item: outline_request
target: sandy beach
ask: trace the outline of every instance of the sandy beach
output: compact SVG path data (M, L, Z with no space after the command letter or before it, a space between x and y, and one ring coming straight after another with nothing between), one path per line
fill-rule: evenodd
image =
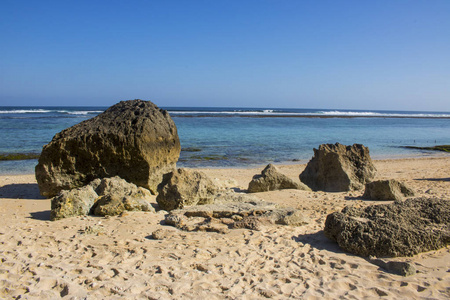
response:
M0 260L0 299L53 299L61 297L65 299L207 299L370 299L374 298L399 299L450 299L450 247L410 257L390 259L411 262L417 270L416 275L405 277L392 274L371 263L368 259L346 253L323 235L324 222L327 215L348 205L363 206L380 202L360 200L363 191L339 193L312 192L296 190L284 190L255 194L260 198L284 206L302 209L310 224L298 227L275 225L256 231L244 229L232 229L228 233L186 232L162 224L165 212L131 212L115 217L76 217L50 222L50 200L40 196L34 175L0 176ZM396 179L404 182L415 191L417 196L437 197L450 200L450 155L414 159L378 160L374 162L378 171L376 179ZM264 166L251 169L200 169L227 187L244 193L253 175L260 173ZM305 165L278 165L279 170L296 181ZM163 239L152 239L152 233L159 230Z

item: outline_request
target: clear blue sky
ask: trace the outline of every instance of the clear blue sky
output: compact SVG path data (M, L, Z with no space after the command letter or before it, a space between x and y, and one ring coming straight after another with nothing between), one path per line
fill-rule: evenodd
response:
M227 1L223 0L187 1L113 1L44 1L1 0L0 5L0 105L111 105L121 100L137 98L151 100L160 106L218 106L419 110L450 111L450 0L416 1L317 1L283 0Z

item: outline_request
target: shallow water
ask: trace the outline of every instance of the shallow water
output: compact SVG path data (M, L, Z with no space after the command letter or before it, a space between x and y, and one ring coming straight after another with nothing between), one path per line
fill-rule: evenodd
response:
M272 162L286 163L296 161L307 162L313 155L313 149L324 143L339 143L348 145L359 143L369 147L372 158L387 158L424 155L431 152L401 148L401 146L429 146L450 144L450 113L440 112L379 112L289 109L197 108L168 108L177 126L182 148L178 167L231 167L260 165ZM19 107L0 107L0 153L39 153L44 145L48 143L54 135L64 129L96 115L105 109L104 107ZM0 162L0 174L10 174L33 173L37 160Z

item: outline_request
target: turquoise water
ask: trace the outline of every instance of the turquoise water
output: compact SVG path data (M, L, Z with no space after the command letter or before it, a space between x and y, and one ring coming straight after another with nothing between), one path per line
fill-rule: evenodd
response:
M369 147L372 158L392 158L420 156L430 152L402 148L401 146L429 146L450 144L450 113L440 112L363 111L292 109L253 109L231 108L167 108L177 126L182 148L178 167L229 167L262 165L271 162L286 163L296 161L306 162L313 156L313 149L324 143L336 143L347 144L360 143ZM106 107L0 107L0 153L39 153L44 145L50 141L55 134L64 129L96 115L103 111ZM33 173L37 160L25 161L0 161L0 174L10 174Z

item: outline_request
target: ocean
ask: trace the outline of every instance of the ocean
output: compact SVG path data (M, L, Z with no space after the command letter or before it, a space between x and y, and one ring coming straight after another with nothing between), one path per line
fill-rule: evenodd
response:
M450 112L373 111L309 109L248 108L186 107L161 107L168 110L177 127L182 149L178 167L241 167L260 166L270 163L306 163L313 155L313 149L324 143L339 143L347 145L358 143L369 147L372 158L376 159L391 158L416 157L427 155L447 155L449 154L403 148L405 146L430 146L450 144ZM62 130L101 113L107 107L0 107L0 154L21 153L39 153L44 145L51 141L54 135ZM0 174L33 174L37 159L29 160L0 161Z

